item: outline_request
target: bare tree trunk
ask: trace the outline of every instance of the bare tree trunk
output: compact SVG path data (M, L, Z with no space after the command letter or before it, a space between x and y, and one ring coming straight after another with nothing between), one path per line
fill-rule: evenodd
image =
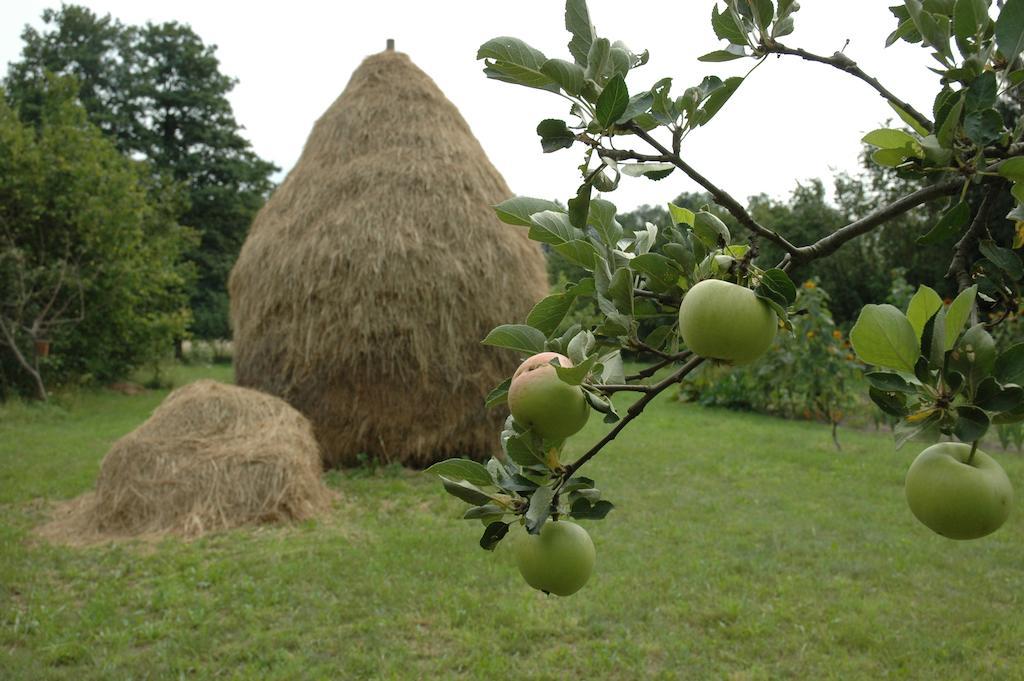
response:
M38 366L38 360L36 357L34 362L30 363L21 351L17 344L13 335L2 318L0 318L0 332L3 335L4 343L11 348L18 362L31 376L35 385L36 391L36 398L42 401L47 401L48 397Z

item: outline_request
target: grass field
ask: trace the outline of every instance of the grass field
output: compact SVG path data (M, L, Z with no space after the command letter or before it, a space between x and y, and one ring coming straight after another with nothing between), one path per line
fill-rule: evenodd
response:
M106 392L82 395L64 407L0 409L0 679L735 679L1024 679L1024 518L1018 510L998 533L978 542L954 543L932 534L912 518L902 497L902 477L918 446L894 454L889 436L845 431L843 453L833 451L828 427L711 410L662 399L587 468L616 508L606 521L587 523L598 549L597 573L585 589L571 599L548 598L524 586L504 544L493 555L477 548L480 523L456 520L462 507L429 476L386 468L327 476L341 496L330 516L302 526L229 532L196 541L72 550L37 543L29 531L46 517L48 505L89 489L108 444L141 422L165 395L159 391L133 397ZM1000 455L1011 479L1024 489L1024 462L1017 455ZM577 444L585 447L606 427L594 418ZM212 371L191 369L177 373L179 383ZM226 379L230 369L213 369L213 376Z

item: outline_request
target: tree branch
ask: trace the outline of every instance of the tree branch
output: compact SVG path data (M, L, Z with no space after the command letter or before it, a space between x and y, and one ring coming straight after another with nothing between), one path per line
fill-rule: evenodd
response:
M674 154L640 127L633 124L632 131L660 153L659 160L672 163L698 184L711 194L717 204L723 207L745 227L752 232L765 238L775 243L788 253L792 254L797 251L797 247L776 232L758 223L746 210L742 205L727 192L711 182L683 160L678 154Z
M556 490L556 494L561 487L578 469L584 465L617 436L631 421L635 419L656 396L672 385L678 383L703 362L704 358L694 356L671 375L651 386L646 386L650 389L628 408L626 416L621 419L611 431L589 450L564 469L562 481Z
M830 255L845 243L918 206L945 195L954 194L963 187L963 178L955 177L913 192L874 212L841 228L810 245L797 248L794 252L788 254L784 267L802 264Z
M952 260L945 276L955 280L960 292L970 287L972 282L969 270L969 259L974 245L977 241L984 229L989 206L989 199L996 190L994 186L982 199L974 219L968 229L955 246Z
M625 377L627 382L649 378L663 368L671 364L688 359L693 353L687 350L673 355L669 355L656 350L654 353L662 358L660 361L634 374L629 375Z
M897 97L880 83L877 79L867 74L851 59L841 52L834 53L831 57L827 57L811 53L799 48L791 48L770 39L760 45L761 49L772 54L796 56L808 61L824 64L845 72L861 80L870 86L884 98L910 115L916 122L929 131L934 130L934 125L929 118L917 111L913 106Z

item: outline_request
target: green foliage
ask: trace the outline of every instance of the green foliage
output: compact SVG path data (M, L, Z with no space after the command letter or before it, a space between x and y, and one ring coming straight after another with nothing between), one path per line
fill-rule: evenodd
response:
M0 268L4 313L17 317L10 307L19 301L6 296L18 289L20 279L40 270L50 272L67 265L77 273L83 312L75 324L54 327L50 355L41 363L47 382L63 383L73 379L108 381L157 358L169 349L173 338L182 336L189 319L186 294L192 275L190 267L182 263L182 252L194 242L192 232L173 221L177 207L174 192L155 185L139 164L124 157L102 133L86 119L85 113L75 101L75 87L66 79L50 78L40 93L38 116L31 124L20 121L13 110L0 98L0 250L7 266ZM11 347L0 349L0 373L5 390L26 393L25 376L13 360ZM65 286L59 296L74 295L76 286ZM19 344L25 351L27 328L19 333ZM71 300L68 307L69 313L80 303Z
M823 416L835 426L849 400L845 383L856 365L830 315L828 298L812 280L798 293L789 273L832 283L850 318L860 309L849 339L862 360L882 368L865 374L871 400L897 421L897 441L940 433L976 443L992 424L1024 421L1024 388L1013 381L1024 375L1024 344L999 351L978 313L1018 312L1024 264L1014 250L1024 245L1024 204L1008 213L1017 230L1012 243L984 227L988 212L1007 199L1024 202L1019 142L1024 128L1000 114L1000 87L1024 81L1024 71L1009 73L1024 46L1024 0L1007 0L993 24L987 3L968 0L910 0L891 8L899 23L887 42L919 42L933 51L941 86L930 119L890 93L841 51L828 58L784 46L777 39L792 32L796 1L728 0L713 5L710 25L726 46L700 58L711 63L786 54L822 63L860 78L883 96L910 130L882 127L865 135L874 169L869 182L840 177L838 207L826 204L821 182L800 188L788 206L759 197L748 210L684 161L685 137L711 122L748 76L708 77L673 95L671 77L637 89L635 73L648 59L598 34L583 0L568 0L565 13L572 62L547 56L518 38L498 37L480 47L487 77L555 94L570 102L568 121L549 117L536 126L544 153L582 147L579 187L564 209L536 199L519 199L498 207L499 218L529 227L529 236L562 259L568 281L534 308L524 324L499 326L483 342L517 352L565 352L578 366L558 370L560 380L582 387L589 403L616 427L571 464L562 463L565 442L550 442L510 417L501 438L508 462L491 461L492 492L464 480L441 477L446 491L473 505L492 507L473 516L491 518L497 509L536 534L549 516L565 514L565 489L575 474L656 397L710 358L755 359L751 356L716 354L714 346L742 340L744 325L720 317L744 314L739 308L701 320L715 331L705 348L691 335L692 348L681 349L676 317L697 284L713 278L748 288L775 311L780 324L793 332L789 346L758 366L759 376L729 372L731 392L749 403L759 388L761 409ZM668 220L628 224L600 194L614 191L624 175L658 181L678 170L701 186L733 217L725 221L708 206L668 205ZM906 310L872 301L907 296L891 279L895 267L915 278L918 272L923 258L936 288L923 288L909 299ZM620 369L622 352L639 350L658 358L658 364L628 377ZM493 550L510 526L492 522L479 543ZM621 417L610 397L626 390L642 395ZM597 306L592 324L573 323L573 312L588 301ZM954 241L953 255L934 259L927 250ZM663 368L683 363L656 384L641 384ZM507 480L518 474L537 487L518 491ZM496 387L486 401L500 404L508 382ZM901 220L913 208L930 202L933 208ZM590 505L569 503L569 512L586 511ZM946 207L933 206L936 199L955 196ZM700 396L713 396L716 388L705 384ZM737 291L721 284L699 290ZM746 230L754 235L745 243L735 237ZM946 308L942 294L959 294ZM643 141L646 154L630 148Z
M45 104L47 72L73 76L78 84L78 94L90 120L108 135L125 155L150 161L156 187L181 182L186 195L171 218L198 231L199 238L187 255L198 275L190 296L194 334L204 338L228 338L226 280L253 217L272 187L269 177L277 167L259 158L242 135L226 96L236 82L222 73L213 46L206 45L189 27L173 22L131 27L77 5L64 5L58 10L43 11L46 30L24 29L22 59L11 64L6 83L9 97L24 119L39 125Z
M936 439L940 435L954 436L965 442L976 442L987 432L991 424L1009 424L1024 420L1024 390L1017 382L1024 377L1024 344L1014 345L997 352L995 342L983 323L964 330L975 311L977 285L964 291L946 307L934 291L923 286L911 299L905 314L893 306L866 306L851 333L852 344L860 360L883 368L865 375L871 385L870 397L883 412L899 419L896 426L897 444L901 445L911 438Z

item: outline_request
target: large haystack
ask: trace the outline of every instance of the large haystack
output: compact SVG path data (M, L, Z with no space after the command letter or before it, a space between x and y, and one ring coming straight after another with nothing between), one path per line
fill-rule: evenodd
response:
M173 391L144 424L114 443L102 463L95 491L70 503L39 533L52 539L86 543L111 538L172 533L190 537L252 523L308 519L329 507L329 493L321 480L321 458L309 421L281 399L248 389L202 380Z
M488 391L516 368L513 354L482 346L479 341L497 324L519 321L548 290L543 255L522 231L498 222L491 207L512 195L460 115L431 80L402 53L386 52L365 59L344 91L316 123L297 164L257 216L229 280L237 382L283 397L312 419L327 465L351 465L359 454L419 466L453 455L483 457L497 447L502 414L484 412L483 400Z

